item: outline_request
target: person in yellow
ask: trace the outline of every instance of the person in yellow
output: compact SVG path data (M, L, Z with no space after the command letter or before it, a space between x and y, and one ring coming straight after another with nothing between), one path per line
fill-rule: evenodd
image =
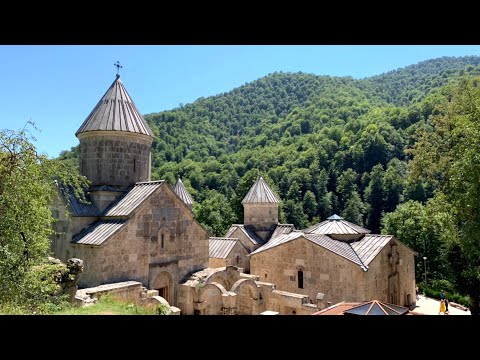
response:
M446 309L445 305L445 301L442 299L440 303L440 309L438 314L440 315L440 313L443 313L445 316Z

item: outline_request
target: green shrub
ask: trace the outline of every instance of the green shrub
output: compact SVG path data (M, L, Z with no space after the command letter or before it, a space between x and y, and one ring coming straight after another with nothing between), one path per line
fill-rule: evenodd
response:
M426 289L423 283L416 284L419 288L420 293L424 293L428 297L435 299L440 300L440 293L442 289L443 291L444 290L447 298L448 298L450 302L454 302L469 308L470 302L469 297L463 296L459 294L446 291L447 286L442 287L440 290L435 289L428 287ZM442 283L445 284L447 283Z

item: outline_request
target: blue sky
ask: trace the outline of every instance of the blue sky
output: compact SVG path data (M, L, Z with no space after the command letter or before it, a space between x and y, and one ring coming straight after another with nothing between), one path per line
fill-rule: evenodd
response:
M31 119L40 131L33 130L33 135L38 139L35 143L39 151L52 157L78 144L75 132L113 81L116 71L113 65L117 60L122 64L121 77L128 91L142 114L171 109L182 103L190 103L201 97L206 97L227 91L275 71L300 71L319 75L350 76L361 78L382 73L429 59L444 56L480 55L480 46L453 45L449 46L400 45L390 46L379 45L369 46L362 45L348 46L321 45L299 46L240 45L192 46L142 46L84 45L66 46L62 45L10 46L0 45L0 129L21 129Z

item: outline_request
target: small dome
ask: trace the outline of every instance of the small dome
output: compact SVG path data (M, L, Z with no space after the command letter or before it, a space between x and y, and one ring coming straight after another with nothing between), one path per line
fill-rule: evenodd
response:
M242 204L257 203L279 203L278 199L271 189L267 184L262 177L259 177L250 189L249 191L242 201Z
M129 95L118 74L115 80L83 123L77 131L75 135L77 136L82 133L94 131L118 131L134 133L145 135L152 137L154 136L152 131L136 107L133 101Z

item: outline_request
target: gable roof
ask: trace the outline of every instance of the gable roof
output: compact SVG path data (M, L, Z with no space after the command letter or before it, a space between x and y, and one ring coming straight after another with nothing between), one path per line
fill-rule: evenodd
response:
M209 258L227 258L231 251L239 240L235 238L227 238L209 237Z
M348 260L356 264L365 270L367 269L350 245L351 244L341 241L335 240L325 235L319 234L306 234L301 231L293 231L287 234L283 234L273 238L264 245L254 251L249 255L254 255L264 251L297 239L303 238L316 244Z
M141 134L153 137L154 135L152 131L138 110L123 84L118 74L115 80L82 124L75 134L77 136L82 133L92 131L120 131Z
M190 205L188 206L193 205L193 199L185 187L180 177L179 176L173 188L175 192L185 204Z
M95 217L99 215L99 212L95 205L91 202L87 203L82 202L76 197L74 193L73 188L66 186L59 182L55 180L55 183L62 197L66 204L71 216L76 217Z
M352 223L345 220L341 217L335 214L324 221L318 224L316 224L304 230L305 233L321 234L328 235L346 235L363 234L367 234L371 232L371 231L362 227Z
M287 234L295 230L295 228L293 224L277 224L274 231L271 236L270 239L270 240L282 234Z
M368 265L389 242L393 237L392 235L385 235L369 234L364 236L362 240L350 243L351 247L357 254L363 263L364 265Z
M258 236L257 236L255 232L251 226L242 224L232 224L232 225L225 235L225 238L230 238L236 229L240 229L252 243L256 245L258 244L262 244L265 242Z
M339 240L332 239L331 237L321 234L305 233L302 231L295 230L289 233L276 236L271 238L268 242L251 253L250 255L254 255L272 248L297 239L301 237L318 245L348 260L361 267L364 271L368 271L368 266L371 262L390 241L394 237L391 235L382 235L372 234L364 236L362 240L349 243Z
M128 216L141 204L156 190L161 187L164 182L163 179L159 181L141 182L137 183L121 198L116 202L105 209L103 216L112 217L123 217Z
M101 220L96 222L73 237L71 241L73 243L87 245L93 245L100 246L114 234L122 228L128 221L124 219L116 219L114 220L110 219L108 220Z
M271 238L267 243L250 253L250 255L253 255L258 253L272 248L278 246L296 239L303 236L303 232L299 231L293 231L287 234L282 234L274 238Z
M267 184L262 177L259 177L250 189L242 201L242 204L253 203L279 203L278 199L271 189Z

